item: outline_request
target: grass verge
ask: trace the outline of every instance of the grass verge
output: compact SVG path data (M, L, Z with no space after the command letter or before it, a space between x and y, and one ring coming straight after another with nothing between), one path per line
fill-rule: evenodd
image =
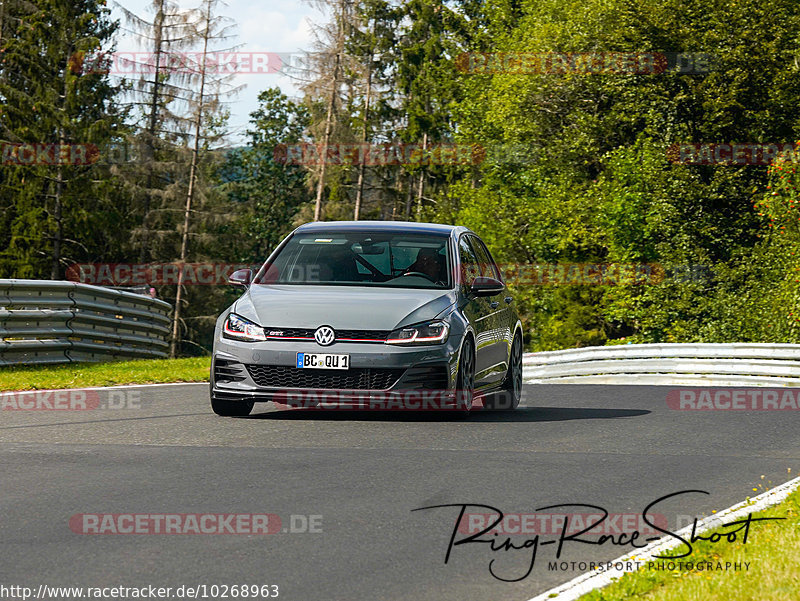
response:
M754 513L753 517L785 517L780 521L755 522L751 526L746 544L741 544L741 535L734 544L723 540L715 544L705 541L694 543L692 555L675 561L689 562L710 562L714 565L741 564L741 570L663 570L647 569L647 561L638 572L628 573L608 586L583 595L578 601L625 601L633 599L651 601L795 601L800 600L800 575L797 564L800 553L800 488L780 504L758 513ZM669 554L676 555L685 552L686 547L682 545ZM749 569L744 569L744 562L749 562ZM726 532L729 528L710 532ZM658 563L667 560L652 560ZM760 493L765 491L753 488Z
M16 366L0 368L0 391L75 388L135 384L208 381L211 360L210 356L197 358L138 360L102 363L83 363L46 366Z

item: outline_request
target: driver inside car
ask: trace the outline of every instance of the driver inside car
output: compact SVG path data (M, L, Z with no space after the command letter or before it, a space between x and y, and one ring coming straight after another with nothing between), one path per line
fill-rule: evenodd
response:
M405 271L406 274L414 272L422 273L428 276L434 282L439 283L444 281L444 258L435 248L421 248L418 252L416 259Z

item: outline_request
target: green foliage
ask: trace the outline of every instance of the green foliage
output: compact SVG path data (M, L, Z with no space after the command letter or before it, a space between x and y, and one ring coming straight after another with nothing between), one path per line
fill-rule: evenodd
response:
M85 75L76 66L75 57L109 45L118 24L109 20L109 11L102 0L40 0L36 2L11 2L4 9L4 34L0 42L0 139L6 156L14 144L105 146L123 130L124 113L117 104L118 92L100 68ZM115 184L110 180L107 165L44 164L37 159L36 164L18 164L4 156L0 169L0 196L7 205L2 218L3 230L0 257L0 277L59 277L71 262L97 257L114 245L115 225L126 225L126 208L115 201Z
M676 144L793 143L800 137L800 34L800 5L794 0L689 1L679 0L413 0L330 0L338 20L327 28L329 52L316 54L317 77L306 83L304 99L292 100L274 88L261 93L245 146L217 154L204 144L197 203L193 208L188 261L261 262L293 227L312 218L320 169L275 160L281 145L320 141L328 128L332 144L456 143L473 145L484 159L471 165L331 165L326 168L322 210L324 219L351 219L359 197L361 219L416 219L465 224L482 236L501 263L650 264L664 277L650 284L574 285L510 283L522 313L528 346L534 350L630 342L747 341L800 342L800 217L795 156L783 156L773 165L696 165L679 162ZM0 140L10 142L60 141L104 144L132 138L153 159L138 167L97 165L76 168L0 166L0 276L55 277L70 261L174 260L189 162L182 130L165 126L181 119L163 98L142 115L127 115L117 105L119 93L101 72L77 73L68 58L112 47L115 28L100 0L13 0L4 3L0 32ZM694 71L574 73L465 72L469 52L504 53L690 53ZM236 293L220 290L187 290L186 336L197 353L208 346L213 317ZM210 136L225 132L224 114L203 121ZM333 83L331 65L342 66Z
M277 88L271 88L259 93L259 109L251 113L251 127L248 131L249 143L246 147L230 151L220 172L230 202L235 203L238 215L236 221L227 226L227 234L233 240L237 240L235 260L262 262L292 228L295 215L302 205L312 199L306 183L306 172L300 166L281 161L281 148L304 141L310 117L306 107L291 100ZM238 232L245 232L245 237L237 236Z
M762 239L762 222L752 207L767 185L767 168L760 166L687 165L669 161L671 145L685 143L784 142L798 138L796 106L800 96L795 64L800 7L791 1L723 3L570 1L525 3L520 21L509 36L499 36L494 52L703 52L713 55L712 71L688 74L673 72L632 75L621 73L520 74L516 73L464 74L461 99L454 108L461 138L493 147L524 147L526 157L495 155L481 165L469 183L463 180L451 187L449 197L458 197L458 207L438 214L470 226L487 239L502 261L659 263L669 276L659 285L599 286L591 292L552 286L519 291L525 299L530 342L535 349L581 345L606 339L647 342L770 340L795 339L786 314L797 315L797 300L790 243L773 235ZM785 230L777 229L788 237L798 226L784 211ZM675 276L701 268L704 277ZM493 3L487 15L502 14L500 3ZM792 189L787 180L781 195Z

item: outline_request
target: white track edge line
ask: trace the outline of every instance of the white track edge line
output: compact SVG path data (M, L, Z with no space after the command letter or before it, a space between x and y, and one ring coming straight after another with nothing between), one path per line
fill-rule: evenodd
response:
M196 385L202 385L209 386L209 381L203 382L178 382L139 384L117 385L113 386L97 387L66 388L58 389L33 389L10 391L0 391L0 397L11 395L15 395L33 393L56 392L60 391L93 390L101 390L127 388L152 387L177 386Z
M647 546L612 560L614 567L610 570L589 572L531 598L527 601L572 601L593 590L604 587L627 572L637 571L625 569L625 562L642 562L649 561L655 556L683 544L670 536L666 536ZM800 476L750 499L741 502L722 511L697 522L697 534L721 526L724 521L735 520L748 514L758 512L781 502L800 485ZM674 533L683 537L691 536L692 524ZM622 569L616 569L617 562L622 562Z

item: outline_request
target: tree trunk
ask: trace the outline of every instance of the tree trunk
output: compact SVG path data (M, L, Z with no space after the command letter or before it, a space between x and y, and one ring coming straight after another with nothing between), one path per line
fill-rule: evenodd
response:
M367 87L364 106L364 121L362 131L362 142L366 148L368 140L368 123L371 93L372 57L370 57L370 62L367 72ZM359 167L355 206L354 211L354 220L359 220L362 201L366 158L359 153L361 159Z
M422 208L422 203L424 187L424 178L425 174L424 170L424 166L421 165L421 169L419 177L418 185L416 209L416 219L418 222L421 218ZM423 154L427 146L427 131L423 135Z
M4 0L0 0L0 48L2 46L4 35L5 11L6 3L8 3ZM0 70L0 78L2 78L2 70Z
M142 224L142 238L139 257L139 262L144 264L149 254L149 239L147 227L147 221L150 210L150 195L152 187L152 172L150 168L155 157L155 142L158 110L160 61L163 49L164 0L160 0L154 20L153 33L154 40L153 44L155 57L154 74L150 111L147 130L149 136L146 140L146 149L145 162L148 167L146 190L144 201Z
M57 169L57 178L55 186L54 203L54 216L56 223L56 230L53 241L53 249L51 271L51 280L61 280L61 263L63 232L62 202L63 186L63 168L60 163ZM62 147L65 143L65 138L63 126L59 130L59 142ZM65 74L64 85L64 94L63 98L66 99L67 83Z
M56 230L53 242L53 250L51 272L51 280L61 280L61 274L60 263L62 251L63 229L62 209L63 173L60 164L57 171L57 180L55 184L54 205L54 216L56 223Z
M338 91L338 85L341 56L343 49L344 25L345 14L344 4L345 0L339 0L339 14L337 26L336 55L335 56L331 90L328 104L321 156L322 161L319 180L317 186L314 216L314 221L319 221L321 217L322 196L324 191L327 162L327 155L330 138L332 131L333 116L336 96Z
M200 75L200 89L197 110L195 120L195 131L187 195L185 207L180 256L179 261L179 270L172 327L172 336L170 354L172 358L176 358L179 339L179 328L183 281L184 277L184 267L187 255L189 229L199 152L202 119L204 104L204 90L206 78L206 60L208 52L208 44L210 32L211 6L208 2L206 17L206 29L204 33Z
M406 179L410 180L407 182L406 195L404 216L406 221L410 220L412 198L413 192L413 183L410 181L413 175L409 174Z
M333 112L338 85L338 75L340 56L338 51L335 58L332 87L327 108L326 122L322 148L320 155L321 163L320 176L317 186L314 217L314 221L319 221L321 217L321 210L322 198L324 190L327 162L327 155L330 137L332 132L332 128Z

